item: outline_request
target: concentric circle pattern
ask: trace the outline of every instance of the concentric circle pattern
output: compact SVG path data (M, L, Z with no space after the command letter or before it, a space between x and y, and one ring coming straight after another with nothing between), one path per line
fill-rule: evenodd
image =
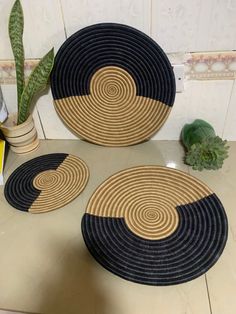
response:
M122 171L112 176L99 186L89 201L82 223L82 229L85 242L90 252L100 264L112 272L126 279L140 283L154 285L168 285L181 283L194 279L207 271L216 262L223 250L227 239L227 218L223 207L219 199L206 185L195 178L181 171L159 166L141 166Z
M93 25L79 31L66 40L55 57L55 64L51 77L51 83L55 106L58 113L65 123L76 133L81 137L89 141L106 146L125 146L141 142L151 137L163 124L167 118L174 102L175 94L175 81L173 71L167 57L160 47L153 40L143 33L131 27L118 24L107 23Z
M62 207L71 201L80 194L85 187L87 183L89 175L88 167L86 165L80 158L72 155L61 153L55 153L41 156L33 159L23 164L13 172L7 181L4 190L7 201L14 207L20 210L34 213L45 212L53 210Z

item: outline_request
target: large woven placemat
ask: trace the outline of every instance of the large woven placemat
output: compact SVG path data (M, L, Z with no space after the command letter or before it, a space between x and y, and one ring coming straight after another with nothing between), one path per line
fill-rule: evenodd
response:
M34 213L45 212L53 210L62 207L71 201L80 194L86 185L89 177L89 171L87 165L79 158L69 154L57 153L40 156L30 160L20 166L11 174L6 183L4 192L7 200L12 206L20 210Z
M108 270L121 277L139 283L153 285L168 285L182 283L193 279L203 274L217 261L225 246L227 238L227 218L223 207L217 196L204 184L195 178L181 171L158 166L143 166L127 169L114 175L101 184L92 196L87 206L86 212L82 221L82 231L85 242L89 250L96 260Z
M107 146L125 146L138 143L150 138L163 124L168 116L175 98L175 81L172 67L166 55L156 42L143 33L131 27L118 24L107 23L93 25L79 31L66 40L56 55L54 68L51 77L51 84L56 110L63 121L76 133L81 137L91 142Z

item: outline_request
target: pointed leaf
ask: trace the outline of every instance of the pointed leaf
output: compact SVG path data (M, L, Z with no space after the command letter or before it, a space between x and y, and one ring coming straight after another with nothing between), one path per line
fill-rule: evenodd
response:
M40 61L33 71L30 76L27 84L23 92L20 103L19 109L18 120L18 124L22 123L28 118L30 106L31 101L34 95L46 87L51 70L52 70L54 58L54 51L52 48Z
M13 53L15 60L16 73L17 83L17 94L18 108L19 110L19 105L22 93L23 93L24 85L24 54L23 41L22 36L23 38L24 21L23 12L21 4L19 0L16 0L13 6L10 14L9 23L9 35L11 43Z

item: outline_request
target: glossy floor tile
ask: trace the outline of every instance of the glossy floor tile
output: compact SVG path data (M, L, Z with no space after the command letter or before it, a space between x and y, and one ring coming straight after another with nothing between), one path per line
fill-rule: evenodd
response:
M230 227L229 240L224 253L218 262L208 273L190 282L176 286L160 287L154 287L137 284L124 280L112 274L99 265L89 254L82 238L80 223L88 200L97 186L108 177L119 170L138 165L164 165L189 172L189 168L183 164L184 151L178 142L170 141L151 141L142 144L124 148L107 148L75 140L53 140L49 141L41 141L40 149L33 153L19 157L9 152L5 168L5 180L11 174L13 170L24 162L39 155L55 152L71 153L80 157L86 162L90 170L90 181L81 195L69 204L62 208L48 213L38 214L31 214L18 211L11 207L5 200L3 193L3 187L0 188L0 248L1 252L0 265L0 309L13 309L24 312L52 314L152 314L162 313L169 314L234 314L236 310L236 300L234 296L236 289L236 245L236 217L233 205L235 199L234 192L236 185L236 170L234 163L236 152L236 144L232 142L230 156L226 162L223 169L219 171L190 172L210 186L220 197L227 211Z

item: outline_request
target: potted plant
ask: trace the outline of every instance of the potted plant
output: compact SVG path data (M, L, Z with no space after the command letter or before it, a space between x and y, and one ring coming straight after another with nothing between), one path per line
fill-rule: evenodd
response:
M27 83L25 82L24 71L24 54L23 39L24 19L23 12L20 0L16 0L11 11L9 21L9 34L10 40L15 62L17 87L17 113L13 115L9 115L8 119L1 126L2 131L12 150L17 153L25 153L33 150L37 148L39 144L37 133L31 113L32 108L32 100L35 94L44 89L47 85L48 79L53 66L54 56L54 52L52 48L39 62L30 75Z
M181 138L184 145L186 149L186 153L185 160L186 164L191 165L193 169L201 171L204 169L211 169L215 170L221 168L223 164L224 159L228 158L228 150L227 141L222 139L218 136L216 134L213 127L205 121L200 119L196 119L193 123L185 125L182 130L181 134Z

